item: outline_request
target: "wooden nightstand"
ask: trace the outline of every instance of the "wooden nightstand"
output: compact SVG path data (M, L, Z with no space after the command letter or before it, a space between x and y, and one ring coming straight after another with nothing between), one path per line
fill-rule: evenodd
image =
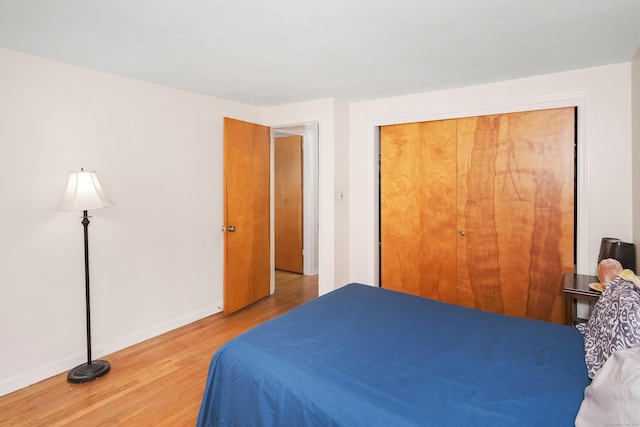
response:
M563 291L565 294L565 324L572 325L586 321L589 319L577 318L577 300L597 301L601 293L590 288L588 284L600 282L596 276L583 275L572 273L564 273L562 281L563 285Z

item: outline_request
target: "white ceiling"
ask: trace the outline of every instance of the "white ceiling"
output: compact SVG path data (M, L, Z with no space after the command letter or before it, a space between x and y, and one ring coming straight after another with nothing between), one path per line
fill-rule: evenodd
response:
M631 61L640 44L640 0L210 0L0 0L0 46L133 78L259 106L264 106L331 97L353 101L458 87L561 71Z

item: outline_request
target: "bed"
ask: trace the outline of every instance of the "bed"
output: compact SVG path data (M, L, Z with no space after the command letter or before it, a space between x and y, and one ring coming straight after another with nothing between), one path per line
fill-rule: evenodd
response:
M572 426L589 382L585 362L584 343L581 333L573 327L485 312L360 284L349 284L259 326L225 344L212 358L198 421L199 426L439 426L447 425L512 426Z

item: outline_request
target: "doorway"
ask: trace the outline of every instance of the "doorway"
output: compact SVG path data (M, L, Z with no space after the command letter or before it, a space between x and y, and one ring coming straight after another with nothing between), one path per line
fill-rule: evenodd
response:
M272 282L271 293L276 292L278 282L284 277L290 280L290 274L276 274L275 255L276 246L275 242L276 238L275 213L275 173L275 139L281 137L298 136L302 138L302 210L301 214L302 230L302 272L301 276L316 276L318 272L318 239L319 217L318 202L319 198L318 187L318 122L293 125L277 126L271 127L271 150L272 174L271 178L272 188L271 216L272 220L271 229L271 253L272 265L271 274Z

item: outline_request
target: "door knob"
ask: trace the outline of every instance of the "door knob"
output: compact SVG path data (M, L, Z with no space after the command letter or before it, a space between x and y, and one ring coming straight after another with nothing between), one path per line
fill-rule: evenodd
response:
M234 232L236 231L236 227L231 225L229 226L223 226L222 229L223 232Z
M462 230L460 232L459 230L459 235L464 237L465 236L465 232L466 231Z

